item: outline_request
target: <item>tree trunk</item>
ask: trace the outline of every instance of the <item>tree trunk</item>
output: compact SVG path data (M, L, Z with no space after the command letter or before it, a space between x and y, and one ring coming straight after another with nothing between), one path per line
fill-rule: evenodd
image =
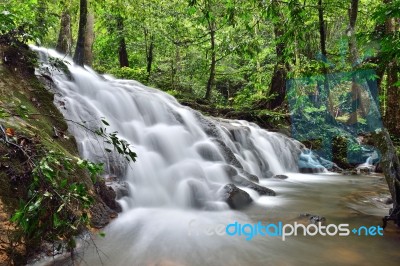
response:
M349 49L349 58L351 63L353 67L357 64L358 58L357 44L356 40L355 31L355 27L357 19L358 9L358 0L351 0L351 6L349 10L349 26L346 33L349 39L348 43ZM353 73L352 78L351 92L352 96L352 111L349 118L348 123L351 125L356 125L358 121L358 116L357 114L361 99L361 92L359 86L357 85L355 76Z
M211 21L209 21L209 30L210 38L211 58L210 69L209 78L207 83L206 90L205 98L206 100L210 100L211 99L212 91L213 86L214 88L215 80L215 76L216 58L215 39L215 22Z
M273 109L279 106L281 106L285 99L286 95L286 89L287 69L288 67L285 62L284 53L286 49L286 45L281 39L284 34L283 26L280 22L274 23L274 27L275 43L276 41L275 47L276 51L277 63L275 66L273 75L271 81L269 96L274 98L269 101L269 106L268 104L269 109ZM275 8L277 11L279 8L277 1L273 1L273 5L276 5ZM278 16L283 17L279 12Z
M146 68L147 74L146 81L148 82L150 78L152 66L153 59L154 59L153 55L154 45L154 39L153 35L149 33L150 32L146 29L144 29L145 40L146 50L146 62L147 64Z
M62 13L61 17L60 28L56 49L59 53L66 54L70 53L71 52L72 44L71 21L71 19L70 14L68 9L65 9Z
M375 145L379 150L381 154L381 158L380 163L382 167L383 172L391 194L393 202L393 208L389 212L389 216L384 217L384 227L385 227L387 220L394 220L396 224L400 226L400 168L400 164L399 159L396 154L396 150L390 138L390 136L387 130L383 129L382 131L374 134L374 139Z
M85 36L87 20L87 0L80 0L80 8L79 25L77 42L75 52L73 59L73 60L77 65L82 66L83 66L85 58Z
M375 136L375 144L379 149L381 153L381 158L380 162L393 200L393 207L389 212L389 216L384 217L384 227L388 220L394 220L397 225L400 226L400 164L399 159L396 154L396 150L390 138L389 132L396 133L400 132L399 123L398 119L400 119L399 88L394 84L399 81L398 76L398 66L395 57L389 61L386 67L387 73L387 97L388 103L386 113L385 115L386 119L385 123L388 130L384 129ZM386 21L385 30L386 35L389 36L396 34L396 21L392 18L389 17ZM393 1L391 0L383 0L384 4L388 5Z
M324 19L324 12L322 0L318 0L318 9L319 25L320 45L321 52L322 56L322 60L325 64L327 61L326 40L325 22ZM322 69L324 77L324 90L319 89L318 95L319 95L321 101L321 97L326 96L328 96L329 92L329 80L327 74L328 74L328 70L326 66L324 65ZM329 106L326 107L330 108Z
M175 59L171 59L171 88L174 90L178 88L179 81L179 77L178 74L180 70L180 50L178 45L176 45L175 50Z
M387 64L387 108L385 114L385 121L386 126L391 134L399 136L400 134L400 104L399 100L400 96L400 90L398 85L395 84L399 82L398 72L399 68L395 58L392 58ZM390 38L396 34L397 29L396 24L396 20L390 16L386 21L385 26L386 35ZM390 4L393 0L383 0L386 5Z
M84 64L89 65L87 66L92 66L93 58L93 54L92 52L93 48L93 44L95 36L94 31L94 15L90 12L87 16L87 22L85 31L85 35L84 54Z
M124 25L122 16L118 15L117 18L117 25L119 44L118 49L119 59L119 63L121 68L124 67L129 67L128 53L127 52L125 39L124 34Z
M395 59L388 63L387 68L387 99L386 122L386 126L391 134L398 136L400 135L400 105L399 101L400 97L399 86L395 84L399 82L398 71L399 73L399 68Z
M322 0L319 0L318 3L318 10L319 24L320 42L320 47L322 56L324 57L323 59L325 62L327 58L326 43L326 34L325 29L324 12L322 2Z

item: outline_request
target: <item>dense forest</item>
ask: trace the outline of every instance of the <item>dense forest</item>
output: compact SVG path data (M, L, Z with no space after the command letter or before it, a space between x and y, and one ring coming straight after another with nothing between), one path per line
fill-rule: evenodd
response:
M321 117L324 125L328 116L335 118L330 122L361 126L369 123L365 118L371 101L378 103L379 109L375 116L379 121L381 117L396 142L399 138L400 122L398 63L399 47L399 1L295 1L105 1L5 1L1 15L2 25L1 34L48 47L55 47L58 51L70 56L79 64L85 64L102 73L109 73L121 78L135 79L147 85L159 88L185 101L195 100L198 104L204 104L211 114L220 114L213 109L228 108L225 112L242 111L242 117L257 121L276 120L299 112L303 119ZM289 82L307 80L307 85ZM363 80L358 80L352 73L356 73ZM291 87L296 87L292 94L288 93Z
M15 35L19 39L50 47L71 56L101 72L110 73L118 77L135 79L178 96L202 99L220 106L242 109L273 110L278 107L283 113L290 110L285 102L286 80L307 77L322 77L336 73L342 73L365 69L374 71L368 79L376 81L382 116L392 134L399 131L398 75L399 35L399 2L386 0L330 1L210 1L39 1L8 1L3 1L1 17L2 23L1 34ZM336 97L328 110L342 121L356 118L346 115L346 95ZM319 83L319 89L307 93L324 94ZM357 87L352 85L353 97L357 97Z
M284 133L302 142L320 156L336 164L327 169L348 174L367 159L366 151L379 150L380 155L371 162L384 172L395 207L386 218L400 223L400 164L398 158L400 154L400 0L185 0L3 0L0 4L0 44L4 65L20 60L7 55L5 47L17 47L31 44L36 46L53 48L59 53L71 58L76 65L89 67L102 74L109 74L122 79L136 80L147 86L157 88L177 98L179 102L210 116L248 120L268 129ZM36 109L23 102L15 108L7 103L7 94L0 98L1 143L0 150L5 153L10 146L26 160L36 190L62 191L68 193L68 189L79 190L77 197L66 204L64 198L60 201L48 203L47 207L58 213L62 201L71 208L49 218L38 210L32 224L23 221L31 214L27 210L32 198L27 191L22 197L26 198L25 207L20 207L12 219L24 233L17 242L33 246L44 240L67 240L69 249L75 249L74 237L80 233L80 227L90 224L87 214L90 205L103 196L88 196L92 190L104 191L104 184L89 180L100 174L102 166L85 160L64 159L64 155L78 156L72 140L67 140L69 147L59 153L49 153L54 144L36 152L36 148L31 148L28 155L20 142L12 143L16 126L2 126L6 118L16 116L26 119ZM65 122L55 121L62 116L54 109L41 106L36 108L47 116L44 127L39 121L36 127L41 128L49 135L55 134L61 146L66 145L55 127L67 129ZM136 155L116 133L108 133L102 129L94 132L129 160L135 161ZM85 170L87 189L77 183L68 186L61 180L75 179L80 175ZM76 205L82 217L72 223L67 220ZM16 263L26 260L28 256L22 258L7 250L10 258ZM46 94L32 95L29 100L42 98L53 99ZM36 180L46 176L47 170L51 183L41 183ZM31 58L28 64L31 70L38 66L36 60ZM56 67L67 68L68 62L61 60ZM33 88L28 94L38 90L29 77L28 82ZM61 173L56 175L45 167L49 165ZM46 223L56 222L58 227L44 227ZM4 160L9 155L0 158L0 171ZM38 252L27 248L26 255ZM14 79L2 77L11 85ZM110 126L105 117L102 126ZM17 202L13 201L10 206L17 207ZM35 203L44 201L47 194ZM106 207L112 216L117 214Z

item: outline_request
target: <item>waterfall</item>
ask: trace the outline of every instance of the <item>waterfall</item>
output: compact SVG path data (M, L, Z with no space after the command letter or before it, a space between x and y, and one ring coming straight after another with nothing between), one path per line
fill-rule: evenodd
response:
M264 256L264 252L256 239L251 243L245 243L239 238L188 236L191 222L201 225L214 224L226 224L236 221L250 221L246 215L231 210L221 195L225 185L232 183L256 199L275 194L272 190L261 186L274 175L299 171L299 167L307 169L324 169L310 152L303 153L305 147L299 142L279 133L266 131L255 124L243 121L207 117L194 110L179 104L175 98L159 90L147 87L135 81L116 79L110 76L98 74L88 67L82 68L75 65L70 58L64 57L50 49L32 47L40 56L41 65L36 74L50 76L54 83L54 102L67 121L70 133L75 137L81 157L92 161L105 163L105 172L116 176L128 184L130 193L119 200L124 212L106 229L106 234L113 236L100 244L111 260L120 265L157 265L151 263L174 257L185 262L189 253L196 249L194 265L227 265L239 261L246 264ZM118 137L127 141L138 155L136 163L129 163L116 152L107 153L103 148L111 148L82 127L69 121L84 123L85 127L95 130L102 126L102 118L109 123L108 132L118 131ZM64 60L69 71L56 66L55 60ZM210 257L210 249L218 249L223 246L225 250ZM98 262L95 251L84 260ZM124 252L119 252L123 246Z
M279 133L269 132L260 128L255 124L244 121L221 119L203 116L198 112L179 104L175 98L159 90L147 87L135 81L116 79L110 76L101 76L88 67L84 69L73 64L70 58L64 58L53 50L41 48L31 47L39 53L42 65L38 72L51 76L56 85L54 101L66 119L83 123L88 127L95 129L101 126L101 119L106 119L110 125L109 132L117 131L119 137L129 142L138 156L137 162L129 165L117 154L104 152L104 144L82 127L69 122L69 131L75 136L80 153L84 158L97 162L104 162L108 173L116 175L128 183L132 196L122 198L121 204L125 210L141 206L172 206L184 208L198 207L209 208L226 208L221 202L218 192L225 184L232 183L253 188L260 193L263 189L257 184L258 180L287 172L297 172L299 157L303 148L302 144ZM69 71L68 75L54 66L54 57L66 62Z

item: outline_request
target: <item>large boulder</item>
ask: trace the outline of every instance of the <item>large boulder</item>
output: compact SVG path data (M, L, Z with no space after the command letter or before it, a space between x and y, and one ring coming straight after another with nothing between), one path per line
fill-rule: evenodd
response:
M249 205L252 201L252 200L248 193L240 189L233 184L227 184L221 189L220 194L223 200L233 209L240 209L245 207Z

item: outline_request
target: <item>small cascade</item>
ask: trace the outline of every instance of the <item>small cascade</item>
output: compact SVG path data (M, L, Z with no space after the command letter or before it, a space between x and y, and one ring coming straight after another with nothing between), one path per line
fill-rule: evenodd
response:
M135 81L116 79L110 76L101 76L88 67L82 68L75 65L69 57L64 58L53 50L43 48L31 47L39 53L42 66L37 71L51 77L56 85L55 92L55 102L66 119L82 123L95 130L102 126L101 120L106 119L110 125L107 130L111 132L117 131L119 137L129 142L138 156L137 162L129 165L116 153L104 153L105 144L76 123L69 123L69 130L76 138L81 156L96 162L105 162L106 172L126 181L130 189L130 196L123 197L120 201L124 210L139 207L151 207L221 209L228 208L221 200L220 190L227 184L232 183L238 186L249 188L262 195L273 195L271 191L257 184L259 180L287 172L298 172L300 167L312 169L322 167L313 157L311 153L302 153L304 146L299 142L279 133L269 132L250 122L206 117L198 112L179 104L175 98L159 90L147 87ZM54 67L55 60L61 60L66 63L68 70Z
M358 165L357 168L356 167L358 173L362 172L366 173L370 173L375 171L376 165L373 163L375 162L379 159L379 155L377 151L375 149L366 159L366 161L362 164Z

